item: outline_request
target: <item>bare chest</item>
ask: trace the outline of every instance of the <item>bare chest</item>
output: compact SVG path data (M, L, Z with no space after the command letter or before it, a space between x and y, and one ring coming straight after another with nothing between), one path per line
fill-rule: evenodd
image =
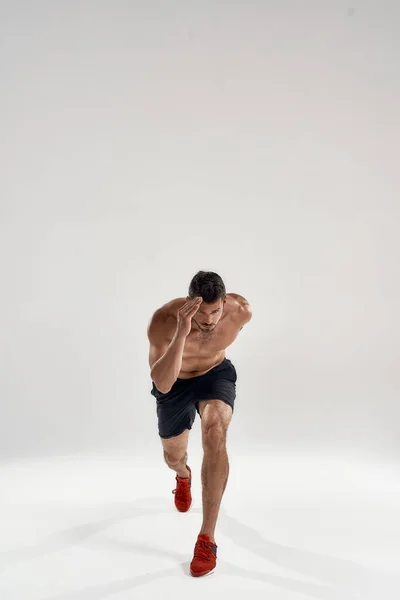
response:
M182 372L200 372L205 371L217 364L224 358L226 348L231 345L237 336L237 330L228 329L224 331L221 327L220 331L216 330L210 333L198 331L190 333L186 339L182 359Z
M207 333L207 332L196 331L190 334L186 339L184 350L184 354L199 354L203 352L207 353L211 352L212 353L218 352L224 350L229 344L228 336L215 331Z

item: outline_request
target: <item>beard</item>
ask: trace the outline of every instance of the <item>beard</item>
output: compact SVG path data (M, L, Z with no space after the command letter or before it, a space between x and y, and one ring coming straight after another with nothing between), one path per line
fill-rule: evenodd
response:
M202 333L208 334L213 332L216 326L216 324L214 324L210 327L206 327L200 324L194 319L193 319L199 328Z

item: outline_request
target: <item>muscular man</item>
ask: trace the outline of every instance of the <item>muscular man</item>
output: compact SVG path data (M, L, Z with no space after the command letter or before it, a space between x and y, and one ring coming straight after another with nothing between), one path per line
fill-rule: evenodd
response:
M187 297L174 299L155 311L147 328L150 345L149 361L153 386L151 392L157 402L158 431L162 442L165 460L169 467L176 472L175 507L183 513L191 506L191 469L186 463L189 431L192 427L197 412L201 417L202 432L203 458L201 474L202 482L203 523L195 545L194 556L190 566L191 576L200 576L212 573L216 565L217 547L214 534L221 501L228 480L229 467L226 445L226 433L233 414L236 391L237 374L232 362L224 356L226 348L232 344L245 323L249 321L252 315L249 303L240 295L226 292L224 283L219 275L213 272L200 271L192 279Z

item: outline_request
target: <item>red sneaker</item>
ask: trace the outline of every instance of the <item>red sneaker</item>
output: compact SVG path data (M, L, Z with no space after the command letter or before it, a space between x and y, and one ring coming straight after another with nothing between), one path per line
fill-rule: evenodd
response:
M213 573L216 567L217 545L211 542L209 536L205 534L199 534L195 545L194 556L190 565L190 571L192 576L197 577Z
M189 472L189 478L183 478L176 476L177 486L172 492L175 496L175 506L180 512L184 512L188 511L190 507L192 502L191 489L191 469L187 464L186 466Z

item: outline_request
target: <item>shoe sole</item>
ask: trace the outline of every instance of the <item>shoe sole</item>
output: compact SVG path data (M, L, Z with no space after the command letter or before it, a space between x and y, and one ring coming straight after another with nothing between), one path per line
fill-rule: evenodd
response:
M215 568L214 568L210 571L208 571L200 573L194 573L190 568L190 572L193 577L200 577L210 575L214 573L215 572Z

